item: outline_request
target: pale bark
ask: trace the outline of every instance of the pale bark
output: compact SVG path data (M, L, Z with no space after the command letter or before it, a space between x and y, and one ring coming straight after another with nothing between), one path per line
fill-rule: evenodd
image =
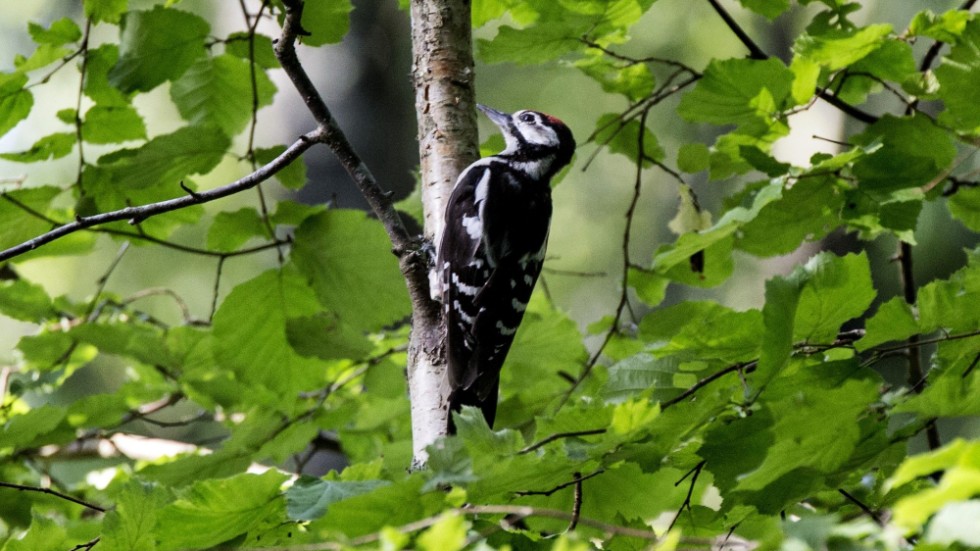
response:
M413 79L415 91L420 160L420 181L424 215L425 237L436 244L444 226L445 206L457 177L464 168L478 158L470 11L469 0L411 0L413 55ZM425 448L447 433L449 388L444 349L444 333L438 308L423 312L417 307L413 313L413 333L410 345L408 376L413 428L413 467L422 468L427 459Z

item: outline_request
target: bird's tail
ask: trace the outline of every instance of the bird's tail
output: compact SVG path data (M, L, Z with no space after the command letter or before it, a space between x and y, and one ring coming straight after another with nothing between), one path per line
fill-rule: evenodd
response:
M493 383L485 398L481 398L473 389L464 389L460 388L453 391L449 397L450 413L448 420L448 434L456 434L456 429L453 419L453 413L461 411L462 406L470 406L479 408L487 422L488 425L492 430L497 410L499 379Z

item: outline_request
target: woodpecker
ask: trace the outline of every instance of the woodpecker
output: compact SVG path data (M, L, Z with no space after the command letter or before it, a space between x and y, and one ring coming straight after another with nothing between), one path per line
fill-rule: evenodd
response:
M500 371L523 316L544 260L552 211L550 182L552 177L571 161L575 146L573 135L567 126L557 118L536 111L524 110L509 114L478 104L478 108L502 131L507 146L502 152L476 161L463 171L456 182L447 205L444 230L437 246L435 263L431 277L434 299L441 300L447 332L447 350L451 411L458 411L464 405L479 407L491 428L496 415ZM449 431L454 431L450 414Z

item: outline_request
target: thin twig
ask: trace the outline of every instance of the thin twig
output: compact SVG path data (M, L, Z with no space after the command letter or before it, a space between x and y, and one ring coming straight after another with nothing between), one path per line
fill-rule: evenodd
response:
M564 432L553 434L518 451L517 454L526 454L536 450L552 442L560 439L601 434L605 433L607 429L604 428L600 429L595 429L579 431Z
M534 495L549 496L563 489L573 486L580 486L582 481L590 479L603 473L605 469L599 469L583 477L580 473L573 473L573 480L558 485L548 490L530 490L518 491L512 492L517 496L529 496Z
M35 492L52 495L59 498L78 504L90 509L100 512L106 512L105 508L61 492L47 488L22 485L0 481L0 487L4 487L24 491Z
M578 472L574 473L575 478L574 483L575 487L573 497L573 503L572 518L566 531L574 531L578 524L581 515L581 511L583 503L583 479ZM590 476L590 477L600 473L602 471L597 471Z
M691 502L695 485L707 461L703 460L689 471L674 484L675 487L684 481L688 476L692 477L685 499L668 527L668 532L673 529L673 528L685 508L689 511L691 511Z
M886 525L879 515L872 510L868 506L848 492L842 488L838 488L838 492L844 497L855 505L881 527Z
M85 164L84 139L82 128L81 112L88 61L89 40L91 27L91 19L86 18L81 45L80 46L81 63L79 69L80 73L75 110L74 122L76 139L78 147L78 165L75 184L81 196L85 196L85 191L83 183L83 177Z
M705 386L727 374L734 373L753 368L757 362L757 359L749 362L734 364L718 371L698 381L679 395L671 399L661 402L661 410L664 410L677 404L685 400Z
M81 230L117 221L128 220L134 225L150 217L229 196L250 188L271 177L301 155L312 146L323 140L323 130L317 129L306 134L287 148L284 152L252 173L229 184L192 195L183 195L179 197L154 203L128 207L114 211L88 216L78 216L74 221L63 224L45 233L0 252L0 262L34 250L46 244Z

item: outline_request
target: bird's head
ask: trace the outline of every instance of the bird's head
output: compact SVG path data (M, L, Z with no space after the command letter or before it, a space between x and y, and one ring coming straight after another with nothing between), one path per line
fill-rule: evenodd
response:
M522 110L509 114L478 104L478 108L501 129L506 145L505 150L498 155L518 158L524 160L534 160L553 156L552 166L555 173L570 162L576 146L574 138L568 127L560 120L550 115L532 110Z

